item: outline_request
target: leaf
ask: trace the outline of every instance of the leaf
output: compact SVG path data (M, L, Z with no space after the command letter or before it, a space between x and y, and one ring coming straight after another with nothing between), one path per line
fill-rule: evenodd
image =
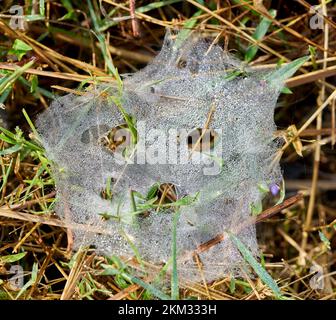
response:
M197 17L201 15L203 11L202 10L198 10L193 16L184 23L183 28L184 29L180 30L174 43L174 45L175 49L179 49L183 44L190 34L192 30L192 28L196 25L197 21ZM204 5L204 1L196 1L203 5Z
M163 281L165 281L165 276L167 273L168 269L172 263L172 257L169 258L169 259L161 269L156 275L152 282L155 286L155 284L159 285L162 284ZM152 296L152 294L150 292L146 291L147 296ZM152 297L151 299L153 299Z
M30 80L31 83L30 88L30 93L35 93L38 87L38 79L37 75L33 75Z
M327 238L325 234L321 231L317 232L319 233L319 236L321 240L328 249L329 250L331 250L331 247L329 239Z
M293 92L287 87L283 87L281 91L281 93L286 94L293 94Z
M22 77L19 77L18 80L25 86L30 90L34 89L34 91L32 92L34 95L34 97L39 98L39 94L41 94L50 99L54 99L55 97L56 96L49 91L42 88L38 86L38 77L34 75L32 75L29 77L30 81L29 81ZM36 88L35 85L35 80L36 82ZM36 81L35 79L36 77Z
M263 39L267 32L272 22L273 21L266 17L262 17L260 23L255 30L255 31L252 35L252 36L255 40L260 41ZM250 45L252 46L249 46L245 54L245 59L248 63L249 62L253 59L258 51L258 45L254 44ZM276 15L276 10L272 9L268 12L274 19Z
M107 44L103 34L101 33L99 29L100 25L100 20L97 16L96 14L92 3L91 0L87 0L87 2L91 19L93 26L94 32L93 32L99 42L99 46L101 50L102 55L110 73L116 78L118 85L119 86L122 84L118 71L115 67L111 56L109 52Z
M8 143L13 144L15 144L15 140L12 139L1 133L0 136L0 140L1 140ZM1 131L1 127L0 129Z
M8 54L11 54L17 56L18 60L20 61L22 58L27 52L32 50L32 47L31 47L20 39L16 39L13 44L12 48L8 51Z
M173 203L167 204L171 206L173 205L176 206L186 206L190 205L197 200L199 193L194 194L196 195L188 195L178 200Z
M234 79L239 76L243 75L245 73L241 70L236 70L234 71L233 71L227 74L224 78L226 80L230 81Z
M5 108L5 105L4 104L10 93L12 89L13 88L9 87L5 90L4 90L0 97L0 108Z
M127 125L127 126L131 133L131 137L133 146L135 146L137 143L138 136L135 122L137 121L130 115L129 115L123 107L119 97L111 96L108 98L111 99L120 111Z
M283 201L285 197L285 181L286 180L282 179L282 185L280 189L280 197L278 201L277 201L275 205L277 205L283 202Z
M175 212L174 215L173 220L172 241L172 269L173 267L171 278L171 298L174 300L179 300L179 285L178 281L177 260L177 247L176 238L177 226L180 214L179 212Z
M13 84L23 73L33 65L35 61L33 60L23 66L19 68L18 68L8 76L2 79L3 80L0 84L0 94L1 94Z
M61 2L65 9L69 12L75 11L74 10L72 4L73 3L69 0L61 0Z
M16 297L17 300L28 288L34 284L37 278L38 268L38 264L36 263L34 263L32 269L31 279L22 287L20 291Z
M24 16L25 21L29 22L43 20L45 19L45 17L39 14L38 15L36 14L31 14L33 15L28 15Z
M305 56L297 59L291 62L268 74L265 78L265 80L276 86L280 85L278 84L284 82L294 74L305 62L309 60L309 56Z
M282 295L280 290L277 284L274 280L269 274L255 258L254 258L252 254L246 246L242 243L240 239L231 233L229 233L230 238L232 241L236 246L242 255L246 262L248 262L263 282L265 284L271 289L277 298L282 298Z
M41 16L44 16L45 14L45 1L43 0L39 0L39 12Z
M252 9L250 9L252 8L246 5L247 3L252 4L252 1L240 0L231 0L234 2L232 3L238 4L245 10L249 11L251 13L256 16L260 16L260 14L256 11Z
M269 188L266 184L262 183L259 183L258 186L259 191L263 194L265 194L269 192Z
M21 260L27 253L28 252L23 252L21 253L10 255L0 257L0 263L3 264L8 263L12 263Z
M151 10L160 8L164 6L170 5L179 2L183 1L181 0L167 0L165 1L161 1L149 3L150 4L137 8L135 11L138 13L145 13Z
M153 199L156 195L158 191L160 185L158 184L160 183L155 183L149 190L146 196L146 200L148 200Z
M261 213L263 209L262 206L262 202L260 201L258 201L255 203L250 204L250 208L252 215L257 215Z
M22 149L22 145L17 144L13 146L4 150L0 151L0 156L9 155L7 154L12 154Z
M110 200L112 199L112 178L110 177L108 177L106 182L106 186L105 190L107 199Z
M2 166L2 181L0 189L0 193L3 189L7 184L8 178L12 170L12 167L14 159L13 157L10 161L9 165L6 170L2 162L1 168Z
M136 8L135 12L138 13L145 13L152 10L161 8L178 2L182 2L184 0L167 0L165 1L159 1L150 3L141 7ZM119 10L115 10L118 8L116 7L110 11L107 16L102 22L102 26L99 29L100 32L106 31L109 28L113 26L118 25L119 21L114 19L111 20L110 17L111 17ZM129 19L131 17L127 17L126 15L125 19Z
M313 69L315 70L317 69L316 58L316 47L309 45L309 50L310 56L312 63Z
M4 291L0 290L0 300L9 300L12 298ZM3 282L3 281L1 279L0 284L1 286Z
M143 204L138 205L138 208L142 209L134 212L132 213L134 214L138 214L143 213L144 210L147 210L151 208L156 208L158 207L163 208L170 207L168 208L175 207L184 206L188 206L190 205L197 200L199 193L199 192L195 194L197 195L188 195L174 202L170 203L166 203L158 205L154 204L154 203L157 199L157 197L153 198L154 199L149 200Z
M150 292L150 293L159 298L162 300L170 300L170 297L164 293L153 286L136 277L122 273L122 274L125 278L126 276L128 280L139 285Z
M69 12L65 14L65 15L58 19L58 21L71 20L75 20L75 21L77 20L75 15L75 11L71 11L73 12Z
M135 244L134 243L131 239L127 234L127 233L122 230L119 230L120 233L125 239L133 251L136 258L142 269L145 270L145 267L139 251Z
M103 264L102 266L105 270L100 274L103 275L108 275L113 276L120 275L128 281L132 283L135 283L142 287L148 291L155 296L161 299L162 300L170 300L170 297L150 284L144 281L125 272L121 272L118 270L108 265Z
M66 19L77 21L76 13L75 13L74 9L70 0L61 0L61 2L64 7L67 11L67 13L65 15L58 19L58 21L59 21L68 20Z
M154 196L154 197L146 201L143 205L144 207L148 206L149 208L157 202L158 198L158 196Z
M261 253L261 257L260 258L262 267L265 268L265 258L263 253Z
M33 123L30 118L25 109L22 109L22 112L33 133L36 139L39 139L41 142L41 138L40 140L39 135Z
M17 50L24 51L28 51L32 50L32 47L27 44L21 40L20 39L16 39L13 44L12 49Z
M14 134L4 128L0 127L0 131L4 132L2 133L0 133L0 140L2 140L10 144L22 146L20 147L26 147L29 149L37 151L43 151L43 149L35 144L30 142L26 140L22 137L19 137L18 134ZM11 152L14 152L12 148ZM8 150L7 153L9 153Z

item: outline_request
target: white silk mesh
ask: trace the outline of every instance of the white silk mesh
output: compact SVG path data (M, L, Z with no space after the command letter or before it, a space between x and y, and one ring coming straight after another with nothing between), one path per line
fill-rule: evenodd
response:
M177 227L177 258L180 276L193 280L200 279L200 273L191 254L201 245L226 231L235 233L255 256L258 251L254 224L241 228L251 217L251 204L258 203L263 196L258 186L281 182L281 172L278 162L272 162L278 146L273 136L276 127L273 118L275 105L283 83L271 84L265 80L267 73L244 70L242 64L220 48L197 36L191 36L181 45L177 45L174 35L168 33L160 54L144 69L124 78L121 97L115 86L97 85L79 95L69 94L55 100L37 121L37 127L48 157L52 162L52 171L56 181L57 195L55 210L57 214L68 222L82 227L73 229L76 249L82 245L94 245L99 253L129 257L135 255L134 246L144 261L157 264L169 261L172 251L172 223L174 210L179 210L180 215ZM145 163L136 163L144 155L140 152L132 158L133 162L126 165L117 161L115 152L110 151L101 142L109 130L125 123L125 118L111 98L119 95L124 111L135 119L138 132L138 149L149 151L150 156ZM239 273L244 260L227 236L223 241L198 254L206 280L211 281L227 275ZM136 213L132 205L131 190L145 196L151 187L156 184L171 183L176 187L178 200L190 198L195 200L176 207L152 208L143 213ZM190 156L186 137L182 132L206 127L216 131L214 148L205 152L196 150ZM109 178L112 182L112 200L103 199L101 192L106 186ZM170 163L175 157L185 159L184 163ZM145 201L136 196L135 200L139 206ZM103 214L108 214L110 219L103 219ZM180 133L177 138L172 132Z

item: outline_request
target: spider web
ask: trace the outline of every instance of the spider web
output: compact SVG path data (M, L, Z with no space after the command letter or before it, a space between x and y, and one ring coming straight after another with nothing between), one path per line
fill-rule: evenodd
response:
M274 140L273 133L276 129L273 118L275 105L283 83L271 84L266 81L267 72L244 69L243 64L232 57L217 45L213 45L199 35L192 35L180 45L175 34L168 33L161 51L151 64L142 70L124 78L122 92L112 85L94 85L80 95L69 94L56 99L46 111L40 115L37 125L47 156L52 161L52 171L56 181L57 195L55 210L59 216L72 223L86 226L87 230L74 229L74 249L84 245L94 245L98 253L134 257L134 246L143 259L154 264L167 262L171 256L174 209L178 208L180 214L176 234L179 276L183 278L196 281L200 279L200 273L191 254L201 245L225 232L235 233L254 255L259 255L254 223L245 223L251 220L251 205L260 202L263 196L258 185L279 184L282 178L279 163L272 161L279 146ZM227 236L223 241L198 254L206 282L231 274L237 275L245 261ZM112 152L99 142L107 138L109 130L125 124L125 115L110 97L120 98L124 112L134 119L138 134L136 147L126 163L122 163L123 153ZM134 207L134 192L145 196L153 185L165 183L175 185L178 200L193 199L173 208L148 208L144 214L136 213ZM206 151L189 149L186 132L205 127L216 132L215 147ZM104 199L101 194L111 180L112 200ZM147 151L151 156L141 162ZM179 163L170 160L185 159ZM101 218L103 214L108 215L108 219ZM145 201L138 197L136 201Z

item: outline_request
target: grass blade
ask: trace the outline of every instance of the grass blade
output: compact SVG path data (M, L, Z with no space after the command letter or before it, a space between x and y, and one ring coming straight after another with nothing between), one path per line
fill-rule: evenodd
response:
M153 286L136 277L130 275L124 274L122 274L125 278L137 284L142 287L148 291L153 295L157 297L162 300L170 300L170 297L164 293Z
M175 41L175 48L178 49L182 46L185 40L187 39L191 32L193 27L196 25L197 21L197 17L201 15L203 11L202 10L198 10L197 12L193 14L193 16L184 23L183 28L184 29L180 30ZM204 6L204 1L202 0L195 0L199 3Z
M22 112L33 133L35 137L41 141L41 138L40 140L39 135L33 123L30 118L25 109L22 109Z
M3 264L8 263L12 263L20 260L28 253L26 252L21 252L23 253L14 254L0 257L0 263Z
M263 282L272 290L276 297L277 299L282 298L282 295L280 290L278 286L274 280L264 268L258 262L253 256L252 254L246 246L242 243L240 239L231 233L229 233L230 238L232 241L236 246L242 255L246 262L248 262Z
M36 282L38 271L38 265L36 262L33 264L31 278L21 289L15 299L17 300L24 292Z
M140 7L135 10L138 13L145 13L152 10L161 8L165 6L173 4L179 2L183 1L181 0L167 0L165 1L159 1L150 3L144 6Z
M255 40L260 41L263 39L267 32L272 22L273 21L266 17L262 17L260 24L259 24L255 30L255 31L252 36ZM253 60L258 51L258 46L254 44L250 46L249 46L245 54L245 61L249 62ZM276 16L276 10L270 10L269 13L273 18Z
M23 66L17 69L3 81L1 82L0 87L0 94L1 94L8 88L28 69L35 63L35 60L32 60Z
M105 268L105 269L101 275L108 275L113 276L120 275L129 282L137 284L145 289L153 295L162 300L170 300L170 297L150 284L140 279L125 272L121 272L118 270L108 265L104 265L101 266Z
M173 222L172 243L172 265L171 286L171 298L174 300L179 300L179 286L178 281L177 260L177 249L176 236L177 226L180 214L178 210L177 212L174 213Z
M16 144L18 145L15 145L4 150L0 151L0 156L2 156L14 153L20 150L21 148L22 150L22 145Z
M283 66L267 75L268 76L264 79L267 81L274 84L274 85L278 85L279 83L283 83L286 79L290 78L305 62L309 60L309 56L305 56L300 58L299 58Z

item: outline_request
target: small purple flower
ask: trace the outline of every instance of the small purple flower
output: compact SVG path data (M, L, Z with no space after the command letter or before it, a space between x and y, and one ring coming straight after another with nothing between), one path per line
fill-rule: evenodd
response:
M271 192L273 196L275 196L279 193L280 189L280 188L276 183L272 183L269 187L270 191Z

